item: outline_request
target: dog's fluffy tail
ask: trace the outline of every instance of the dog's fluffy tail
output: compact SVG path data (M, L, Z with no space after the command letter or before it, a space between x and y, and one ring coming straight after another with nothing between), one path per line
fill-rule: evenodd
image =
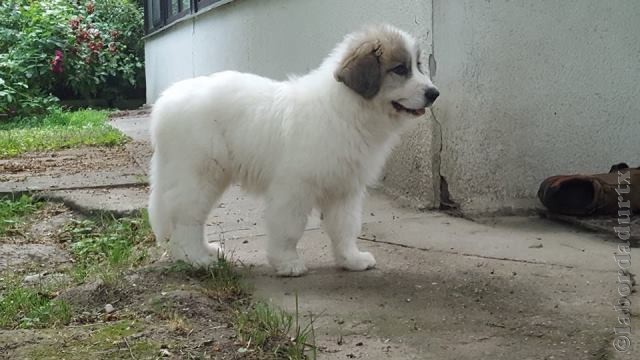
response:
M157 175L158 167L158 155L154 153L152 160L151 191L148 211L150 223L156 238L157 244L163 247L169 239L173 231L173 227L170 212L164 200L164 191L161 183L162 177Z

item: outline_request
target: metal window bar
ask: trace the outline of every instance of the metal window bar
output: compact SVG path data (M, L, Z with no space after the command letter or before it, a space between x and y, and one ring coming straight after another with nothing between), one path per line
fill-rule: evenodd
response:
M200 10L222 0L189 0L188 5L182 0L177 1L177 12L173 14L172 7L172 0L146 0L144 3L144 12L145 32L148 34L158 30L176 21L181 18L190 14L196 13ZM160 16L154 18L155 14Z
M193 1L189 1L189 7L185 9L182 0L177 0L177 8L178 12L174 14L170 11L173 4L170 0L165 0L166 4L167 12L167 18L166 25L167 25L191 13L191 6Z

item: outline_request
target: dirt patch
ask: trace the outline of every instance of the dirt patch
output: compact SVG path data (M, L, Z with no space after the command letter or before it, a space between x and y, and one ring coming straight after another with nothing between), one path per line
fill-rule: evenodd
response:
M0 271L11 269L15 271L17 266L25 266L31 264L38 264L44 267L49 265L54 266L70 261L68 255L55 246L40 244L26 244L22 245L10 244L2 244L0 247Z
M10 229L4 236L0 236L0 243L5 244L56 244L58 240L57 236L67 222L79 217L62 204L52 203L47 203L34 214L28 218L26 222L17 225Z
M222 299L209 295L206 287L200 280L173 269L173 264L161 263L131 271L119 281L109 283L99 280L66 289L60 292L56 299L67 301L74 310L74 317L71 324L57 329L28 330L0 330L0 358L14 359L20 356L36 359L85 359L89 358L108 359L149 359L163 357L174 359L197 358L223 359L254 358L238 351L242 346L237 343L232 324L233 318L232 308L228 303L234 299Z
M58 177L62 175L76 174L88 171L108 171L130 166L135 166L135 162L124 145L113 147L89 147L69 149L60 151L28 153L11 159L0 159L0 174L3 174L0 181L16 181L30 175L45 175L53 177Z
M89 355L101 358L131 358L127 350L131 348L137 358L155 358L159 356L179 359L195 357L200 358L231 359L239 358L239 345L235 343L230 307L219 299L208 296L200 281L179 272L172 272L172 264L160 263L130 272L117 283L93 282L65 290L57 297L69 302L77 313L73 325L59 330L63 340L52 344L31 345L29 341L17 340L7 346L17 350L24 345L33 355L51 346L57 347L60 353L74 354L69 359L82 359ZM96 333L111 332L114 327L125 326L126 332L113 337L111 343L97 345L86 337L74 337L74 330L78 325ZM103 352L106 357L99 357Z
M250 305L249 297L224 270L199 270L191 267L158 260L161 256L149 242L147 265L117 271L109 270L79 281L74 270L81 261L71 249L74 240L68 238L69 232L85 232L84 225L88 218L59 204L47 204L25 221L21 230L3 238L4 243L0 247L0 278L12 280L5 286L0 286L0 301L17 287L31 290L33 294L70 307L72 316L63 323L52 323L55 328L19 329L25 322L21 320L0 329L0 359L28 358L33 359L153 359L157 358L182 359L269 359L274 357L240 341L234 328L234 321L239 310ZM230 288L224 281L229 278Z
M67 208L59 204L47 203L35 213L30 216L23 222L14 226L5 234L0 236L0 272L10 269L20 274L20 270L29 271L34 268L41 268L50 270L69 263L71 259L67 251L60 245L58 236L66 223L80 217Z
M128 150L132 155L135 159L137 163L142 169L146 170L150 168L150 161L153 153L153 149L148 141L138 141L134 140L127 144L126 146Z

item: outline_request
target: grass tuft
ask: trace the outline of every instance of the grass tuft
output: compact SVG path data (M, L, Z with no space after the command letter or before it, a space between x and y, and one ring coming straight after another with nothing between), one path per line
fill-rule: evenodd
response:
M204 292L208 297L229 300L244 298L248 293L246 285L242 282L242 276L235 267L233 261L227 259L223 257L216 262L206 267L198 267L182 261L178 261L172 264L168 271L174 273L180 273L192 278L197 279L202 282L205 288Z
M57 110L43 117L26 118L0 124L0 158L13 157L26 152L35 151L53 150L88 145L102 145L111 146L126 143L126 138L121 132L107 124L108 112L88 109L72 112Z
M73 269L73 276L77 282L82 282L90 275L100 275L107 283L124 270L143 264L148 259L147 248L148 244L152 242L152 232L145 214L135 217L114 218L106 215L84 220L73 221L65 227L64 234L71 243L70 248L75 261Z
M175 312L170 315L168 319L168 325L170 330L175 333L179 335L188 335L192 328L187 320L182 316Z
M22 195L21 197L14 199L0 199L0 235L3 235L20 225L25 217L35 212L41 207L42 203L33 200L30 196Z
M292 315L281 309L276 308L263 302L256 303L250 308L237 313L234 325L238 338L244 345L244 349L248 351L253 348L260 352L279 358L294 360L307 359L307 353L311 352L312 358L315 359L315 346L309 342L315 337L312 319L304 328L299 325L299 317L297 297L296 298L296 314Z
M211 265L207 268L207 279L204 284L208 288L207 295L211 297L226 298L239 298L246 295L246 288L241 280L241 276L234 266L233 262L228 260L225 258L221 258L215 263Z
M17 280L9 280L4 290L0 295L0 328L42 328L62 325L66 325L71 321L72 313L71 307L63 301L57 300L52 300L52 296L42 289L23 287Z

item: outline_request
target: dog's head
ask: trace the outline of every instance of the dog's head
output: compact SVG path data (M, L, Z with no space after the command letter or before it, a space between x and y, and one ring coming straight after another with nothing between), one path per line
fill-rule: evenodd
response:
M390 112L415 116L424 115L426 107L431 106L440 93L424 72L420 62L420 53L415 39L406 33L389 25L382 25L368 28L362 31L349 35L345 40L342 58L334 74L335 78L364 98L373 101L379 101Z

